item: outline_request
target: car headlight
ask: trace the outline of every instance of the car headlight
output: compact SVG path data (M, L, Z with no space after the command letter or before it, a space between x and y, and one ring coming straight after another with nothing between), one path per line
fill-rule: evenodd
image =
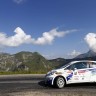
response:
M52 71L50 72L49 72L45 75L48 76L53 75L57 72L56 71Z
M61 75L62 73L63 72L51 71L47 73L46 76L55 75L53 74L57 75Z

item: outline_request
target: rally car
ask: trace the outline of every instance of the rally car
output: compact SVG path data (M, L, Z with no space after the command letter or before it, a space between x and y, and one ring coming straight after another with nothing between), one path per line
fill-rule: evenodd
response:
M65 85L66 84L77 83L92 82L96 82L96 61L82 60L78 61L73 61L65 65L58 69L53 70L47 73L45 77L45 84L52 85L54 85L59 88L63 88Z

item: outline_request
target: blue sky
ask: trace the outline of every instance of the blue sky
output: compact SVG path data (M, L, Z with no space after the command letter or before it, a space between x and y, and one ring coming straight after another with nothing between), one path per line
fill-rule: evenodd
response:
M96 34L96 0L0 0L0 31L1 35L4 34L2 35L6 34L7 35L3 38L7 38L3 40L3 42L1 39L0 48L1 52L4 51L2 52L14 53L22 51L29 51L33 52L36 51L38 52L47 58L55 58L59 57L68 58L74 57L74 56L88 51L90 47L86 42L84 39L87 34L91 32ZM15 35L14 31L17 27L21 28L26 34L31 36L31 38L34 38L36 44L32 43L28 43L24 42L16 46L11 45L13 42L11 42L8 38L8 37L13 36ZM53 38L48 44L48 42L47 41L43 44L36 43L38 38L43 37L42 34L46 32L49 33L52 29L56 29L56 32L64 32L63 36L54 36L54 40ZM65 34L67 30L68 32L69 30L68 34ZM6 41L9 40L10 44L7 41L7 44ZM4 42L5 42L5 43L1 43ZM50 43L51 41L51 44L49 44Z

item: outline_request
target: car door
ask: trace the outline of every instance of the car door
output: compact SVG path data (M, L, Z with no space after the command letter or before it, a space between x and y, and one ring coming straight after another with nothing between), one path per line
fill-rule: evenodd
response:
M88 68L88 64L85 62L78 62L76 63L71 65L66 68L66 70L70 72L70 74L67 74L66 78L68 83L73 83L84 82L89 81L90 76L86 73Z
M74 81L77 82L89 82L90 81L90 77L89 64L86 62L81 62L76 64L75 65L75 66L77 70L75 70L74 72ZM75 71L77 72L78 79L76 81L76 78Z

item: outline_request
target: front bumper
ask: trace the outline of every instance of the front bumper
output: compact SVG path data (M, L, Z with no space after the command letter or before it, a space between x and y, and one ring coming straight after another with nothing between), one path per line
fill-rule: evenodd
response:
M45 77L45 84L48 85L53 85L53 78L51 77Z

